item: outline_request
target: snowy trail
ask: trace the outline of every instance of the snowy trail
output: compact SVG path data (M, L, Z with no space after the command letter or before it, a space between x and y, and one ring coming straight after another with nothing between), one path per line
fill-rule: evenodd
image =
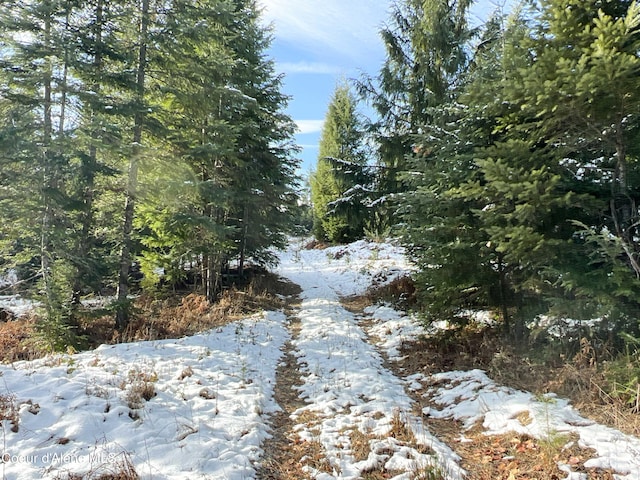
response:
M320 424L300 424L295 428L302 440L319 442L323 447L330 466L329 471L320 471L308 466L309 471L319 480L360 478L363 472L383 469L396 473L395 480L407 479L434 466L454 480L462 478L463 472L458 466L457 457L448 447L429 434L419 419L412 414L413 402L404 389L405 383L383 366L383 360L375 348L367 342L365 333L359 325L355 316L341 306L339 295L361 293L372 282L367 270L344 270L341 278L347 277L347 281L335 282L334 269L343 267L327 265L324 272L318 261L318 252L293 250L282 256L280 274L301 286L300 333L293 343L304 383L299 389L301 397L308 403L292 415L293 419L302 417L306 411L317 415ZM368 458L357 460L351 451L351 434L356 430L370 438ZM417 445L411 446L393 437L393 430L399 420L411 430Z
M426 417L458 420L461 425L459 442L466 442L466 427L481 424L485 435L518 432L540 438L571 433L581 446L597 452L584 465L558 464L570 480L588 479L577 467L612 468L615 480L640 480L640 440L581 417L568 401L551 395L538 396L499 385L480 370L424 375L412 368L403 379L391 373L379 351L390 361L398 361L402 343L425 333L421 325L413 318L382 304L365 308L366 324L341 306L340 297L364 293L372 285L405 274L409 268L400 248L391 244L356 243L323 251L302 249L298 242L282 253L279 273L302 287L301 302L295 323L282 312L265 312L192 337L106 346L74 355L57 355L34 361L0 365L0 476L1 480L59 479L82 475L87 479L118 471L128 461L143 480L179 480L190 479L242 480L258 478L272 415L290 418L299 437L318 446L323 459L304 458L306 472L318 480L366 478L366 471L383 472L395 480L410 480L434 466L449 480L464 479L458 456L425 428ZM285 365L298 386L285 413L274 399L277 372ZM14 308L19 302L13 299L5 304ZM429 407L417 407L411 398Z
M550 394L542 397L499 385L480 370L445 372L427 377L416 372L401 380L385 368L377 350L366 342L365 334L354 316L340 305L339 297L364 293L381 272L388 278L408 268L388 245L380 245L377 250L357 243L346 248L334 247L325 251L307 251L295 246L283 254L280 273L302 287L301 331L295 345L304 383L300 388L301 395L308 403L296 413L300 416L309 411L319 415L319 425L298 424L299 436L311 441L320 441L332 465L332 472L312 471L317 479L355 479L369 468L404 471L394 479L412 479L411 473L422 466L439 465L446 478L457 479L464 477L457 454L426 431L420 418L412 413L413 404L404 389L411 390L413 395L430 400L436 405L421 413L439 419L457 419L468 429L480 421L487 435L518 432L537 438L546 438L568 433L577 434L581 448L591 448L597 453L584 464L584 468L612 469L616 480L640 480L640 440L582 417L566 400ZM391 359L398 358L400 344L424 332L415 320L386 306L373 306L364 311L374 324L367 331L380 339L378 345ZM413 429L417 442L429 446L432 452L426 455L401 445L387 435L394 417L398 415ZM354 429L372 433L379 439L371 441L371 452L367 460L357 462L351 454L349 432ZM567 473L566 480L586 480L587 474L575 471L575 466L559 463L559 468ZM518 415L527 412L525 424L521 423ZM463 433L459 441L466 441Z

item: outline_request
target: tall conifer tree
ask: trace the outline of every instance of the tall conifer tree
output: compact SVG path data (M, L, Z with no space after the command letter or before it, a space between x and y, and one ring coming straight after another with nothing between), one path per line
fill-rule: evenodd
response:
M448 196L448 190L466 180L472 172L471 140L466 138L459 121L464 115L464 107L457 103L463 85L464 73L469 65L468 50L475 31L467 26L468 1L437 0L421 1L406 0L394 3L390 26L382 31L387 50L387 57L377 84L367 89L375 107L381 113L382 125L377 130L383 186L382 190L392 201L393 209L388 212L394 223L401 223L403 240L414 261L422 268L415 278L420 297L433 315L452 314L479 302L484 293L475 287L486 280L487 270L478 263L475 229L469 206L465 201Z
M15 168L25 176L19 177L6 176L7 181L18 180L13 189L18 198L29 198L16 216L16 236L8 238L12 252L16 259L22 258L33 266L38 265L39 291L46 315L38 327L49 348L57 348L73 342L71 312L73 273L71 265L73 252L70 239L66 235L71 204L67 189L71 168L69 146L69 131L66 123L69 58L67 47L69 20L74 6L72 2L48 0L34 3L4 2L0 7L0 25L4 43L0 49L3 90L0 95L5 111L3 156L8 173ZM27 231L36 229L37 234ZM16 136L10 141L8 135Z
M153 200L144 206L149 233L142 240L148 247L145 252L145 273L161 266L175 275L186 275L185 265L196 263L200 265L202 287L210 300L214 300L220 291L223 272L235 258L241 271L249 257L261 265L274 260L268 248L284 245L286 227L295 198L292 194L295 164L291 158L293 121L282 112L287 99L280 91L281 80L274 72L273 63L263 54L270 42L268 32L260 24L256 5L254 1L222 2L212 1L195 5L191 2L175 1L166 20L161 52L158 56L164 74L157 79L158 97L162 107L154 117L167 128L166 142L172 156L184 166L172 189L182 199L180 203L167 203L166 198Z
M346 242L362 237L369 215L367 201L369 195L370 181L366 163L367 159L364 147L364 137L356 106L356 101L347 84L343 83L337 86L329 105L322 131L317 169L311 178L311 196L314 214L314 230L317 237L334 242Z

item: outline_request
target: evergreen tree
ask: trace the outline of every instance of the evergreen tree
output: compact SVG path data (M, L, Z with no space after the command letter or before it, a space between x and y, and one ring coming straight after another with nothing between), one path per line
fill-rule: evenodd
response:
M120 217L121 225L119 232L119 265L117 277L116 310L115 326L122 333L127 327L130 320L130 303L128 298L130 289L130 271L136 252L134 224L139 196L139 173L141 162L149 152L154 133L159 127L153 123L149 117L149 111L156 107L150 103L149 84L149 71L153 66L150 60L150 52L156 44L160 21L159 17L160 5L152 0L141 0L129 6L122 20L129 22L128 29L122 29L127 35L126 39L134 55L128 58L127 71L131 72L126 79L122 93L126 101L123 107L123 117L129 124L132 130L128 148L123 152L127 160L124 194L124 207Z
M161 33L157 38L157 49L150 61L159 66L160 73L150 80L148 100L158 104L147 120L162 125L165 130L163 148L174 167L149 168L142 176L140 189L142 196L136 223L144 246L142 265L148 283L153 279L155 270L162 267L168 281L179 281L186 273L186 266L196 263L200 268L203 289L212 300L219 280L219 259L229 247L226 237L227 233L222 221L226 193L216 181L224 176L225 165L219 159L232 149L234 127L225 123L220 117L224 108L225 86L233 60L224 45L231 6L226 2L207 2L197 5L190 2L177 1L172 3L162 21ZM161 188L161 192L152 187L154 183Z
M473 145L469 179L457 185L448 175L445 182L451 189L442 198L464 201L473 215L471 220L458 222L474 234L447 238L460 248L476 244L479 261L489 275L481 282L472 286L461 282L448 283L456 293L485 291L484 303L491 308L499 308L508 330L520 340L525 336L525 321L550 308L558 315L609 316L632 298L638 286L630 274L625 281L620 264L624 261L633 273L633 242L624 239L628 233L617 219L635 211L633 190L621 180L627 171L629 146L634 144L637 127L632 119L636 93L629 90L637 48L633 46L636 13L630 8L627 14L615 19L589 2L576 2L567 8L566 2L545 2L533 30L523 29L524 23L511 24L498 42L484 43L482 56L477 55L464 95L459 100L469 111L455 125L463 126L459 142ZM600 76L607 71L616 71L616 86L606 91ZM440 299L436 283L432 295ZM486 59L492 59L487 70Z
M293 193L295 162L291 160L293 121L281 112L288 100L280 93L281 79L274 72L273 62L263 55L270 42L267 30L259 24L258 12L255 2L204 2L198 5L188 2L176 1L166 18L161 51L158 57L164 75L156 80L161 109L153 116L167 128L166 142L171 155L183 167L173 181L165 176L164 181L181 202L167 202L166 198L148 198L143 215L146 228L142 239L147 247L144 254L144 269L147 274L161 266L175 277L185 276L187 266L198 265L203 289L210 300L214 300L220 291L223 272L235 258L241 273L248 258L261 265L274 260L268 248L284 245L286 229L295 200Z
M383 124L380 130L380 158L383 175L388 175L387 190L393 200L395 223L401 223L403 240L412 258L420 268L415 278L419 297L433 317L450 316L486 301L486 277L494 275L489 265L483 264L477 252L482 241L469 205L465 200L452 196L449 192L473 175L473 144L478 141L474 126L466 117L465 107L458 102L469 61L467 53L474 31L467 26L466 17L470 1L431 0L426 2L409 1L397 2L392 15L392 28L384 29L383 36L389 52L372 100L382 115Z
M116 326L122 332L129 322L130 268L140 252L140 243L146 246L145 263L149 274L159 267L179 278L199 266L203 289L212 301L220 289L222 273L235 259L241 272L249 259L263 266L275 260L270 248L284 246L288 224L296 205L293 121L282 112L288 99L281 92L281 79L264 53L270 44L270 31L261 24L255 0L171 1L44 0L36 2L0 2L0 203L1 209L0 266L17 269L21 280L39 290L47 313L41 329L53 348L62 348L71 343L76 311L82 295L117 285Z
M66 42L68 54L71 59L69 75L73 81L66 94L73 96L73 102L78 108L73 133L73 151L75 167L68 194L74 198L75 211L71 224L75 255L74 300L78 304L81 295L101 291L110 281L116 268L115 240L105 232L114 232L115 226L111 220L114 216L100 211L99 205L110 190L116 190L111 184L117 180L126 130L119 112L124 100L121 94L123 83L122 72L130 54L123 48L122 31L118 24L127 11L122 2L96 0L83 3L82 15L75 15L68 27L69 33Z
M468 63L466 48L476 32L468 27L466 16L472 0L396 0L392 5L389 23L381 32L386 51L386 59L376 80L364 77L358 84L358 90L371 104L378 114L379 121L369 126L378 147L377 187L380 198L376 208L384 212L390 225L396 224L396 194L407 191L400 177L407 169L406 160L413 152L416 136L422 134L424 126L432 122L438 106L450 100Z
M337 86L329 105L321 137L318 163L316 172L311 176L311 197L314 213L314 232L317 238L326 239L332 242L348 242L362 237L368 216L367 200L370 195L370 180L366 165L367 159L364 148L364 138L356 108L356 101L347 84L343 83Z
M270 30L261 25L259 6L255 0L236 2L236 14L244 21L234 23L233 40L230 45L235 57L243 60L234 62L231 85L240 93L236 102L244 108L236 110L236 118L231 121L239 126L236 149L243 168L237 172L230 218L235 228L233 256L237 259L238 268L241 275L247 259L260 266L272 265L276 260L272 252L273 248L283 248L287 242L287 236L292 230L292 220L298 199L293 189L299 183L296 175L297 161L292 156L297 150L293 142L295 123L284 111L289 99L282 92L282 76L276 74L274 61L266 56L272 40Z
M3 89L0 94L4 112L2 139L5 181L18 181L12 186L13 202L28 199L25 203L9 208L6 213L16 221L14 229L5 232L5 245L17 262L37 266L38 288L45 311L45 317L38 327L49 347L57 348L74 343L71 318L72 280L71 257L73 253L66 233L71 205L66 189L70 173L69 131L65 122L68 99L66 94L69 63L65 41L68 21L73 6L71 2L49 0L31 3L5 2L0 6L0 27L4 44L0 46L0 62ZM21 178L10 173L21 173Z
M609 316L622 307L637 309L639 263L637 188L638 171L636 165L639 126L637 116L640 103L638 92L640 7L634 2L560 1L543 1L536 29L527 45L531 48L532 66L509 89L510 100L520 105L522 114L530 120L513 127L510 117L505 118L505 124L551 151L550 168L563 171L570 179L570 190L579 194L589 194L592 199L580 215L573 216L573 237L576 250L582 252L582 258L592 258L591 262L579 261L572 265L565 264L557 273L557 284L592 307L600 305L587 314Z

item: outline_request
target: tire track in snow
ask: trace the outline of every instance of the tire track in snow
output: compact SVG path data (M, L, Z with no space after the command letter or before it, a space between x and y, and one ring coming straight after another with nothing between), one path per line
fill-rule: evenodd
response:
M319 424L311 426L301 422L294 428L301 439L310 442L319 442L325 450L330 472L307 467L312 476L320 480L361 478L363 472L385 469L397 473L396 480L414 478L416 473L436 467L450 479L460 479L463 475L454 452L430 435L419 418L411 414L413 402L404 389L405 383L384 367L382 358L375 348L367 342L367 338L354 315L342 307L329 272L323 272L319 264L311 261L316 252L296 251L289 257L283 256L279 273L302 287L300 311L296 314L300 320L300 333L292 343L304 384L296 387L307 404L294 412L290 417L295 421L304 417L305 412L311 412L319 418ZM392 437L392 431L399 418L412 430L416 444L428 447L431 453L426 453ZM357 430L369 437L369 454L365 460L356 460L352 451L350 432Z

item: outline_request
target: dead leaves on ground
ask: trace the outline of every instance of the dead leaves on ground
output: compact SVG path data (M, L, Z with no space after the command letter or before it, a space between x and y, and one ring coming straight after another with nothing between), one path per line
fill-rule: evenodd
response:
M613 480L613 471L596 468L584 468L585 462L594 457L594 450L579 447L577 436L568 434L551 434L548 439L538 439L525 434L510 433L499 435L486 435L481 426L476 426L470 431L464 432L464 436L448 442L462 458L462 466L468 473L468 480L559 480L567 478L569 471L584 474L588 480ZM438 434L438 425L432 425L432 431Z
M565 480L571 472L583 474L586 480L613 480L615 471L596 468L586 468L584 463L597 456L595 450L581 447L577 433L549 431L545 438L536 438L527 434L512 432L497 435L487 433L481 418L471 429L465 429L462 423L453 419L439 418L428 416L424 418L431 433L450 446L461 458L460 465L467 473L466 480ZM524 410L513 417L524 427L532 423L530 411ZM418 393L422 402L421 407L429 406L438 408Z

